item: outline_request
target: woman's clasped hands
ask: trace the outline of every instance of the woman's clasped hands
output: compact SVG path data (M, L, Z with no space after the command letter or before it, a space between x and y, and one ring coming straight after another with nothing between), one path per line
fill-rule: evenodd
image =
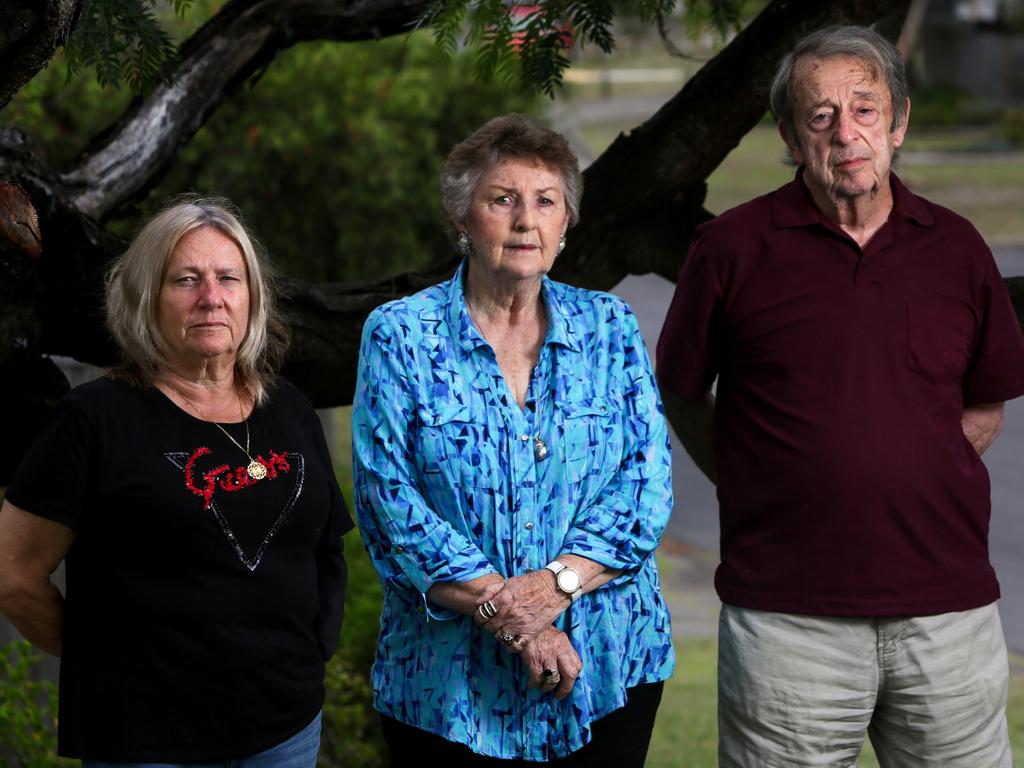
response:
M474 615L475 624L491 634L510 652L521 656L529 671L529 687L552 693L560 700L570 693L582 669L582 661L565 633L551 624L570 603L568 597L556 589L549 573L541 570L488 585L478 599L478 608Z

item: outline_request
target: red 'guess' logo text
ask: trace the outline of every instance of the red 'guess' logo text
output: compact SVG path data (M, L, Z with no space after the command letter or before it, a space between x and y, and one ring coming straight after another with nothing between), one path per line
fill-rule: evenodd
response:
M195 476L195 463L201 457L213 453L208 447L201 446L192 453L185 466L185 484L191 492L203 498L205 510L209 508L217 487L226 492L234 492L263 481L276 478L279 473L287 473L292 468L287 459L287 452L269 451L270 458L266 459L260 454L254 459L266 468L267 474L261 481L249 476L245 467L239 466L232 470L229 464L219 465L202 474L201 482L197 483Z

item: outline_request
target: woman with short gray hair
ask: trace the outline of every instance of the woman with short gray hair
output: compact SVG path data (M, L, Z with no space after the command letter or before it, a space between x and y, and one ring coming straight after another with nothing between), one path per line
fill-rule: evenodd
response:
M337 645L347 575L339 537L353 526L335 479L319 420L307 400L276 373L288 339L276 312L272 276L248 233L224 200L188 199L175 202L148 222L107 274L107 323L124 356L121 364L100 379L76 388L57 405L51 423L25 456L0 508L0 608L30 642L61 658L59 753L82 759L85 767L221 763L248 768L277 765L314 767L318 751L325 662ZM66 599L48 581L62 559L66 564Z
M635 316L619 298L554 282L546 277L579 215L581 177L575 156L564 137L519 114L492 119L451 151L443 172L442 197L463 263L449 281L371 312L364 329L352 425L356 508L367 549L383 581L384 605L372 684L393 766L416 765L425 754L444 766L525 765L547 760L570 766L643 766L663 686L674 665L668 610L661 595L654 552L671 510L670 447L656 387Z

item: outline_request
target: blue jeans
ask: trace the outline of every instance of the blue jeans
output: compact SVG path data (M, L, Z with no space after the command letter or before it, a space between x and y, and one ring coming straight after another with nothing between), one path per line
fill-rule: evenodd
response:
M320 741L322 713L318 713L308 726L290 738L271 748L246 758L209 763L142 763L82 761L82 768L315 768Z

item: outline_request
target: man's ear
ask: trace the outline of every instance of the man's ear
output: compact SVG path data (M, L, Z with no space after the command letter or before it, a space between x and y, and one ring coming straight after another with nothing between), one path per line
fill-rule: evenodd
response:
M902 147L908 126L911 108L910 98L906 98L906 107L901 125L897 127L892 131L893 135L893 143L896 148Z
M803 157L799 145L791 135L783 121L779 120L777 124L778 131L780 136L792 155L797 164L803 164Z

